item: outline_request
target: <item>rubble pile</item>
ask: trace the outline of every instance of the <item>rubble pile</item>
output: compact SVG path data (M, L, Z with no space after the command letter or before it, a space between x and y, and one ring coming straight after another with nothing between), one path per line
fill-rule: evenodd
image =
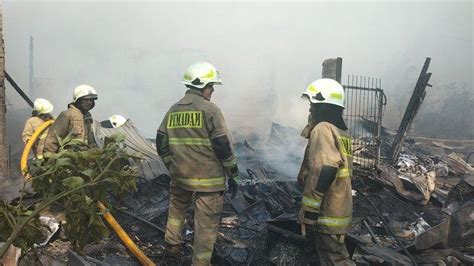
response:
M412 264L414 259L418 264L448 264L457 263L472 264L474 252L472 213L474 213L474 184L472 167L457 154L437 154L427 149L421 152L420 145L407 142L396 165L380 164L374 169L354 168L353 184L354 206L352 229L346 241L350 253L358 265L384 264L389 265ZM212 263L218 265L303 265L313 260L312 243L301 236L297 218L302 188L295 180L302 158L305 145L295 130L273 124L269 140L262 142L244 140L234 145L239 161L241 179L240 190L234 199L226 198L221 224ZM164 265L189 265L191 261L193 232L193 208L189 210L183 235L184 243L179 261L171 263L163 261L164 239L164 230L166 226L170 179L167 173L162 173L149 169L153 176L141 179L137 191L121 199L113 198L109 200L115 208L112 213L148 257ZM86 261L112 265L138 265L137 261L129 254L116 236L112 235L109 239L102 240L99 244L86 247L81 255L73 254L65 245L63 251L58 249L54 239L46 246L39 249L41 254L46 254L50 257L67 257L70 261L78 258ZM148 165L161 165L153 162L153 156L148 156Z

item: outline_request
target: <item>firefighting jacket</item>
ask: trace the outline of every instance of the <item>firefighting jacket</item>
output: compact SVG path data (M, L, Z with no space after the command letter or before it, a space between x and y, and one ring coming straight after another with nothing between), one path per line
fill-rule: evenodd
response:
M39 127L46 121L36 116L34 116L27 119L22 133L22 139L25 144L26 144L38 127ZM33 146L33 150L35 154L38 159L42 159L43 155L44 146L46 137L48 133L48 129L45 129L39 137L37 141Z
M305 182L299 217L300 222L311 225L315 225L315 229L321 233L332 234L346 234L350 228L352 216L352 190L351 186L352 166L352 150L351 139L345 130L342 130L327 122L320 122L312 128L308 137L309 138L303 162L300 171L300 175L303 175Z
M59 116L51 126L49 130L48 134L46 138L44 150L46 152L52 152L54 153L58 151L59 147L58 137L61 138L65 138L69 134L71 134L73 138L78 139L82 141L90 147L94 147L97 146L94 137L92 129L92 118L89 113L84 114L76 107L72 104L69 104L68 110L61 112Z
M165 116L158 130L156 143L158 152L169 169L174 182L184 189L192 191L206 192L225 191L225 176L234 177L238 176L237 162L232 150L224 117L218 107L203 97L201 91L190 89L182 99L172 106Z

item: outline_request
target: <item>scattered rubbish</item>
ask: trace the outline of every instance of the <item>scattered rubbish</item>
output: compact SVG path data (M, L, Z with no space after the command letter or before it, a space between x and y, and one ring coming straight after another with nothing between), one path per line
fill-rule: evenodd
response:
M44 246L48 244L55 234L59 233L60 225L58 221L53 217L41 216L39 219L42 225L46 227L48 229L46 233L47 236L45 240L36 246Z
M474 168L465 161L457 154L454 152L443 158L443 160L449 167L449 171L453 173L455 175L463 175L467 174L474 173Z
M346 239L346 245L353 260L360 265L388 265L447 264L474 264L474 169L468 162L472 152L466 142L461 146L442 140L412 138L406 135L424 99L431 75L427 70L431 59L427 57L400 126L396 134L382 127L383 108L386 98L380 86L380 80L372 80L370 87L354 79L346 88L352 97L363 97L372 111L360 114L349 108L346 117L353 140L353 161L355 166L352 179L353 213L352 228ZM272 123L268 136L239 136L239 141L233 144L238 160L241 180L237 196L231 199L226 196L212 260L213 265L302 265L316 262L311 229L306 237L302 236L297 218L303 188L296 180L307 142L296 129ZM140 177L136 190L120 198L111 195L107 197L116 218L146 256L164 265L191 264L194 231L193 206L187 211L182 235L183 241L179 258L173 262L164 260L164 236L167 220L170 176L154 145L154 140L145 139L129 119L121 127L106 128L94 123L94 134L100 147L114 134L120 132L126 136L124 144L129 155L140 154L142 159L137 165ZM45 228L44 238L34 247L41 263L51 265L139 265L137 259L130 254L117 236L113 235L85 246L80 254L73 252L71 244L60 236L60 224L52 217L39 217ZM30 252L23 259L30 265L35 257ZM19 256L11 245L13 259L17 263Z
M0 265L11 266L13 266L18 265L19 259L21 255L21 249L12 245L8 248L8 249L5 255L1 258L0 259ZM4 243L2 242L0 242L0 247L4 245Z
M468 171L470 166L462 164L459 156L420 153L415 147L404 146L396 165L380 164L373 171L354 169L353 184L354 209L353 214L353 228L346 241L353 260L360 265L377 264L410 264L434 261L467 263L471 260L474 250L464 248L474 246L474 229L471 221L474 208L473 176L462 175L460 169ZM309 234L306 239L301 235L297 217L302 188L294 178L272 166L279 160L267 161L268 150L279 148L277 143L295 132L273 124L272 141L257 143L255 149L247 141L236 145L242 151L246 169L241 172L242 178L239 192L234 199L226 198L212 263L218 265L257 264L298 265L316 260ZM110 197L110 202L116 207L112 210L124 228L148 256L155 261L161 261L164 248L164 231L166 225L170 177L161 171L156 177L140 179L136 191L121 199ZM44 253L71 261L108 264L136 265L137 261L126 250L114 235L96 245L89 245L84 250L84 254L70 254L67 246L54 249L56 240L40 248ZM194 233L193 219L187 217L183 234L184 243L181 252L181 263L190 263L192 252L191 246ZM434 252L439 248L450 251L431 260L424 255L430 250ZM300 157L293 153L292 167L298 169ZM267 148L264 143L270 143L273 147ZM192 207L187 215L192 218Z

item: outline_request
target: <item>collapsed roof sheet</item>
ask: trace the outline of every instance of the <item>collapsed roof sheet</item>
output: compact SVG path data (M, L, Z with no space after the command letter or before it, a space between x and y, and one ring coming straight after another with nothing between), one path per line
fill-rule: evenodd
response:
M155 146L140 133L129 119L125 124L117 128L109 128L101 127L99 123L94 123L94 135L99 146L102 146L106 137L119 133L126 135L125 144L126 144L128 153L132 155L140 154L142 157L142 162L138 167L140 175L148 180L156 178L162 175L169 175L169 172L161 159L157 153Z

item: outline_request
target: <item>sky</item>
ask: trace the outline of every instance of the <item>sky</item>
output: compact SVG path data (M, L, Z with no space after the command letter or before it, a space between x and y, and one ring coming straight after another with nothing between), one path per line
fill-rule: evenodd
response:
M196 61L206 61L215 65L221 74L223 85L217 86L212 99L222 110L230 129L235 132L260 132L268 134L272 121L301 130L307 121L308 104L300 99L300 95L311 82L321 77L321 65L326 58L343 57L343 85L350 74L380 78L388 100L383 124L390 128L397 128L426 57L432 57L429 71L433 73L426 98L429 104L421 109L420 114L431 112L446 101L452 101L447 93L441 93L447 84L473 92L473 49L472 1L304 1L223 2L95 1L0 1L2 7L7 71L32 98L38 97L50 99L55 107L54 114L58 115L71 100L74 87L81 84L92 85L100 95L92 114L96 120L103 120L112 115L119 114L131 119L145 136L152 138L169 107L183 96L186 89L180 82L187 66ZM11 87L7 86L9 141L18 139L23 122L31 110ZM29 47L30 35L34 41L33 57L34 89L29 90Z

